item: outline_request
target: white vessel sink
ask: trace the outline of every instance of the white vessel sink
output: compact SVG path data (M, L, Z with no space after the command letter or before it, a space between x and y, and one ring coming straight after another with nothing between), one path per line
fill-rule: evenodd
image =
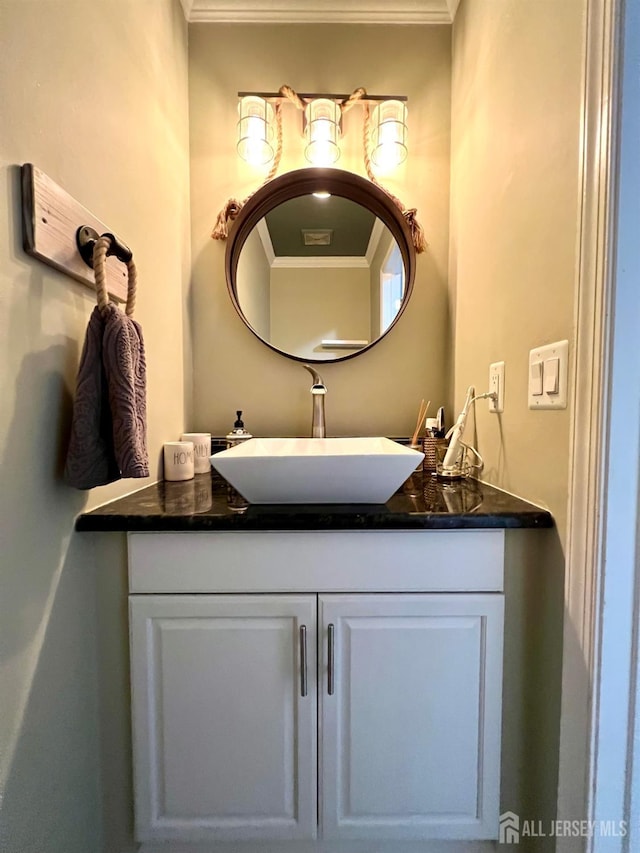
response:
M385 503L414 470L423 458L423 454L386 438L365 437L361 438L266 438L248 439L237 446L211 456L211 465L250 503L288 504L301 503Z

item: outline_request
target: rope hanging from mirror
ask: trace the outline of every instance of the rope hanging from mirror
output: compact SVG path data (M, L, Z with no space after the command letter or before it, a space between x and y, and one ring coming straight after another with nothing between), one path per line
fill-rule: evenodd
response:
M363 135L363 155L365 167L369 180L385 193L401 212L411 231L413 245L417 253L425 252L427 244L423 229L416 217L417 209L406 209L401 200L391 193L377 180L371 166L371 158L369 153L370 115L366 89L359 87L353 91L349 97L340 102L340 110L343 115L360 101L364 110ZM230 223L234 221L244 206L255 193L273 179L278 169L282 153L282 118L281 111L282 101L278 100L275 105L276 135L276 149L273 164L262 184L242 201L233 198L229 199L219 213L211 237L217 240L227 240ZM281 98L288 100L299 110L304 111L307 105L289 85L282 85L278 93Z

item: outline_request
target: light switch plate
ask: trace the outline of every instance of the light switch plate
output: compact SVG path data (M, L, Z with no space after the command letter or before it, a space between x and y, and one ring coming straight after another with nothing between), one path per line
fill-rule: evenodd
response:
M529 354L528 383L528 405L530 409L566 409L568 394L568 365L569 343L565 340L532 349ZM547 385L544 380L545 370L548 362L554 359L558 359L559 372L558 377L558 393L550 393L544 389ZM543 394L533 395L532 378L532 364L536 362L542 362L542 367Z

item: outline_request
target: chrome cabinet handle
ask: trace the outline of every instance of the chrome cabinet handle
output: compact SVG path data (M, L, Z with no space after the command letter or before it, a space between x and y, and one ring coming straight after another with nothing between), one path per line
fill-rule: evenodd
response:
M334 695L335 691L335 627L331 622L328 626L328 695Z
M308 692L307 677L307 630L305 625L301 625L299 630L300 654L300 689L302 697L306 697Z

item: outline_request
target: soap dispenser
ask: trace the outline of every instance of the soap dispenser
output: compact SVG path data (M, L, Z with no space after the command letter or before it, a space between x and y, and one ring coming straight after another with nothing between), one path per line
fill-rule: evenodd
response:
M253 437L245 428L242 418L242 410L236 410L237 418L234 424L233 430L226 435L226 449L239 445L240 443Z

